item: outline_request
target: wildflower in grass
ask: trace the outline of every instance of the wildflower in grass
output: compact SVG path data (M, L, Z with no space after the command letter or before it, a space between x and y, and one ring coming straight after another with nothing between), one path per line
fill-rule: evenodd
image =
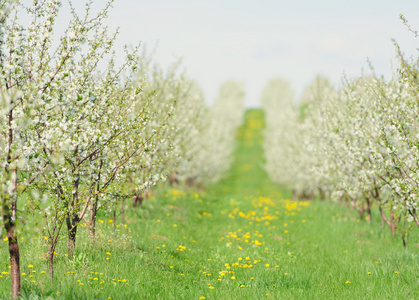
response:
M244 285L240 285L241 288L244 288L246 286Z
M26 273L23 273L20 275L25 276L26 276Z
M236 279L235 276L232 276L231 279L234 280Z
M267 293L266 292L266 296L269 296L271 294Z
M112 243L112 240L108 240L109 243Z
M288 276L290 274L288 273L284 273L284 276Z
M351 284L353 282L348 281L344 282L347 284Z
M371 275L371 272L368 272L368 275Z
M177 227L177 224L174 224L173 227Z
M36 270L33 270L32 273L36 273Z
M2 240L6 242L8 241L8 237L6 237Z
M203 296L202 296L198 298L200 299L198 300L203 300L207 298Z
M33 268L33 265L31 264L27 266L30 268Z
M92 279L95 281L97 281L99 279L96 277Z
M98 220L99 223L103 223L105 221L103 220Z
M110 224L113 223L113 220L108 220L109 225Z
M267 263L266 265L265 263L265 267L269 267L271 265Z
M45 271L41 271L41 274L46 274L46 272Z
M214 287L213 286L209 286L210 289L214 289Z
M83 286L84 284L81 282L79 282L79 285Z
M107 257L106 260L109 260L111 258Z
M393 273L398 274L398 272L396 271Z
M346 254L347 252L345 249L344 253Z

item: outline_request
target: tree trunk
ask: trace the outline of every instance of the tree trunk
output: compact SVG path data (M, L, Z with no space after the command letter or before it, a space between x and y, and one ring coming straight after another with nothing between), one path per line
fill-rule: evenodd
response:
M11 180L13 185L12 195L7 191L3 190L2 201L2 217L4 228L5 228L9 244L9 245L11 280L11 295L14 300L19 297L21 285L20 271L19 250L18 241L16 233L17 203L17 170L15 167L12 171L9 167L12 161L13 131L12 123L13 121L13 109L11 109L8 114L8 126L9 124L7 154L4 171L4 184L8 185Z
M121 223L124 224L125 224L125 200L123 197L121 203L122 203L121 208Z
M97 203L98 205L97 197L94 198L96 199L92 199L91 201L90 207L89 226L89 232L91 240L93 241L95 237L95 225L97 210Z
M7 235L9 242L9 248L11 271L11 294L14 299L19 297L21 284L20 271L20 264L19 259L20 257L18 243L17 238L14 233L14 230L8 232Z
M71 203L71 209L67 216L66 220L68 232L69 241L68 242L68 252L70 259L73 259L73 256L75 247L77 228L79 221L80 221L77 213L78 205L78 200L79 174L77 170L75 171L76 177L74 184L73 191L73 195ZM77 154L77 149L76 152Z
M53 267L54 251L55 253L54 249L53 245L52 245L50 245L48 254L49 256L49 263L50 279L52 283L53 281ZM52 241L51 241L51 244L54 242Z
M68 252L70 259L73 259L73 256L75 247L77 228L77 223L78 221L76 217L71 218L68 216L66 220L67 224L68 234L69 241L68 239Z

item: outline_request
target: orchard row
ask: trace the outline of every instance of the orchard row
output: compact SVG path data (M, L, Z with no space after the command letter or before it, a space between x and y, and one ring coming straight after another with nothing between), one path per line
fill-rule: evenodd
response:
M118 202L127 199L137 206L153 185L168 178L171 182L182 181L192 184L202 184L219 179L229 167L234 144L235 132L243 117L243 87L235 82L227 82L221 87L219 96L211 108L207 108L200 87L179 70L179 63L174 63L166 72L136 47L131 50L126 47L124 62L118 66L115 51L116 33L110 33L104 23L113 1L108 2L101 12L93 15L90 1L82 16L72 9L68 26L63 34L57 38L56 23L60 15L61 2L56 0L34 1L29 8L18 2L2 0L0 4L0 193L2 204L2 221L9 245L13 297L18 297L20 288L20 270L18 238L21 223L30 215L34 216L37 226L32 230L39 230L47 243L51 280L53 276L54 253L63 226L68 230L68 254L72 257L80 222L87 223L92 239L95 234L96 215L99 210L114 211ZM28 25L21 20L31 19Z
M393 235L399 233L405 245L412 227L419 227L418 211L419 207L419 86L418 78L419 69L416 61L409 61L403 57L397 44L395 44L400 65L393 73L392 78L387 80L374 74L361 76L353 79L344 79L341 89L335 90L326 78L319 76L305 91L299 105L295 105L294 96L287 82L281 79L272 80L265 88L262 101L266 112L267 128L265 139L266 168L272 179L291 189L298 198L330 198L358 210L362 219L371 220L371 209L377 206L383 229L387 224Z

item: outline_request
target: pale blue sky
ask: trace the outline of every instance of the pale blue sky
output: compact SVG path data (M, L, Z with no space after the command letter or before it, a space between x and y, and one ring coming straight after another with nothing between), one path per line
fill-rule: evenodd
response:
M379 73L390 74L389 64L391 60L396 63L392 38L397 40L406 54L416 56L419 43L419 39L413 37L399 19L399 13L405 14L414 28L419 29L419 1L359 0L346 1L330 0L315 1L263 0L256 1L232 0L217 1L179 0L116 0L107 22L110 27L120 27L119 48L124 44L135 44L141 40L150 50L158 43L155 59L166 67L177 56L183 56L183 65L190 77L195 78L202 87L209 103L215 98L220 84L225 80L234 79L242 81L245 85L247 94L246 101L247 106L258 106L263 87L271 77L281 76L289 80L298 96L309 82L319 73L325 75L338 86L344 72L350 76L358 76L367 65L366 61L368 56ZM95 6L102 6L105 1L96 1ZM78 6L85 1L76 0Z

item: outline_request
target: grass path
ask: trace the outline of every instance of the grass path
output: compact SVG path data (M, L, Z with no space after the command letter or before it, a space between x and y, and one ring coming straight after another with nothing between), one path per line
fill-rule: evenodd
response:
M75 260L71 261L65 256L65 235L59 249L56 260L56 280L52 285L43 271L47 270L47 264L41 254L46 252L39 239L25 238L22 243L23 298L34 299L267 299L419 299L419 243L417 230L413 230L408 247L404 249L399 239L391 237L388 232L382 233L378 214L373 215L373 225L358 221L356 213L329 203L293 201L270 180L263 169L262 131L264 126L263 114L259 109L246 112L246 122L237 133L237 148L233 165L226 179L201 191L188 191L182 188L161 190L146 202L143 209L128 211L126 224L112 224L105 215L99 216L98 239L93 246L87 236L87 230L80 230ZM3 273L0 282L0 298L5 299L9 293L10 278ZM0 271L7 273L8 264L6 247L1 245Z

